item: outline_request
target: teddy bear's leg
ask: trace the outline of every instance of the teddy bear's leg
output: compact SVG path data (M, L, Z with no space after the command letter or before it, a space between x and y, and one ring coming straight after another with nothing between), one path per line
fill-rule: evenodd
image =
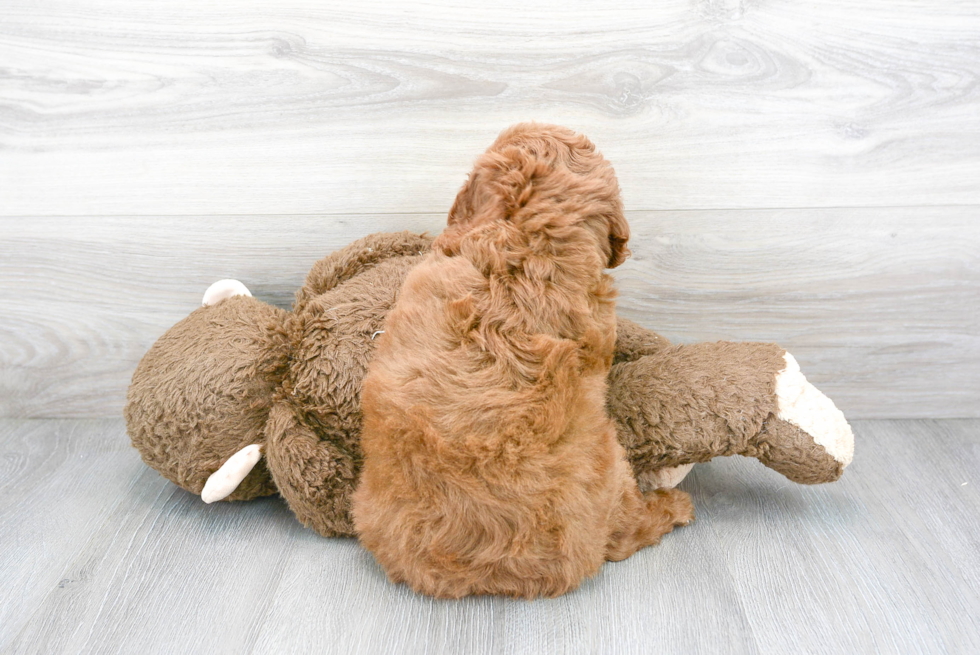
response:
M355 488L357 471L354 458L333 443L322 440L308 427L297 420L294 408L285 400L273 404L266 427L266 464L279 490L298 519L324 536L354 536L354 528L351 516L351 496Z
M829 482L838 478L850 460L853 438L841 414L826 397L804 380L783 349L774 344L721 342L647 348L647 354L619 353L609 376L608 408L618 427L618 434L642 487L659 486L664 477L673 482L680 473L663 470L735 454L753 456L796 482L809 483Z
M387 259L398 256L422 255L431 248L432 237L405 231L396 233L375 233L359 239L318 261L307 275L304 286L297 292L294 311L299 312L308 301Z
M790 422L771 416L743 455L755 457L765 465L781 473L793 481L802 484L818 484L838 479L851 458L853 451L850 447L840 459L828 455L826 448L818 444L811 434Z
M618 316L617 321L617 339L613 363L629 362L644 356L661 353L672 345L668 340L630 320ZM693 468L694 462L676 466L656 468L644 468L635 472L640 490L646 492L658 489L667 489L676 487L688 474ZM610 398L616 395L613 390L614 378L610 377ZM626 433L620 423L618 430L621 442Z

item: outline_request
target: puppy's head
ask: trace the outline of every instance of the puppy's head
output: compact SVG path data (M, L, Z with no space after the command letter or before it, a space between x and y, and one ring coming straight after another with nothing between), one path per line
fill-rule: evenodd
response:
M618 183L613 169L586 137L563 127L523 122L506 130L478 160L458 195L448 217L448 227L439 244L449 251L466 233L492 222L504 221L512 225L515 233L538 229L562 230L580 227L594 234L608 268L619 266L628 256L629 227L623 214Z

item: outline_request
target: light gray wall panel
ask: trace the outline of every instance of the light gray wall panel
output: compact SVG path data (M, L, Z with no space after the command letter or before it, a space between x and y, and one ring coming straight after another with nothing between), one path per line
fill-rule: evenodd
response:
M697 0L638 1L599 5L593 2L527 3L352 2L227 0L136 3L126 0L12 0L4 3L0 32L0 215L94 215L444 212L474 159L504 126L527 119L564 123L588 133L616 165L630 209L874 206L980 203L980 103L978 79L980 7L976 2L885 2Z
M620 313L680 342L727 339L777 341L796 355L804 372L851 417L959 417L980 415L980 222L975 208L944 208L667 212L630 212L633 257L616 272L621 292ZM443 215L385 216L323 216L32 218L0 218L0 417L119 416L131 373L143 353L167 328L198 306L204 289L217 278L238 277L260 298L287 308L313 261L367 233L405 229L439 231Z

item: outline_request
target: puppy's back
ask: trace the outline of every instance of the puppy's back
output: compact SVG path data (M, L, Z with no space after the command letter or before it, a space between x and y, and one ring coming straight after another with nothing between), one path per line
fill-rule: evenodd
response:
M513 333L490 336L506 343L483 343L472 328L489 312L473 299L488 282L465 260L434 253L407 278L366 377L362 391L364 468L354 507L356 528L364 545L373 552L394 581L404 581L425 594L456 597L476 593L494 593L528 597L559 594L573 588L600 566L605 555L610 483L618 464L607 445L596 443L597 435L614 440L614 431L602 412L605 390L603 369L584 375L580 343L543 333Z
M613 170L587 139L562 128L528 125L507 130L478 162L450 212L449 224L424 261L406 279L367 373L362 390L364 466L353 509L356 531L394 581L404 581L423 593L448 597L485 593L530 597L560 594L577 586L607 558L619 559L659 539L685 511L673 498L642 498L605 411L605 387L615 342L614 289L603 269L623 262L628 234Z

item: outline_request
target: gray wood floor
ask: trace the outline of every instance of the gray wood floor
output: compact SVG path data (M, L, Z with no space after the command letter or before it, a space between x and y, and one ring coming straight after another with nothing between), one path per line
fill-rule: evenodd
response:
M856 421L857 458L839 483L814 487L797 486L753 461L737 458L700 465L682 485L695 497L698 520L624 562L607 565L578 591L554 600L519 602L494 597L438 602L389 583L373 560L353 539L324 539L298 525L279 498L208 506L148 470L128 444L121 420L3 420L0 426L0 652L429 653L976 653L980 644L980 420Z

